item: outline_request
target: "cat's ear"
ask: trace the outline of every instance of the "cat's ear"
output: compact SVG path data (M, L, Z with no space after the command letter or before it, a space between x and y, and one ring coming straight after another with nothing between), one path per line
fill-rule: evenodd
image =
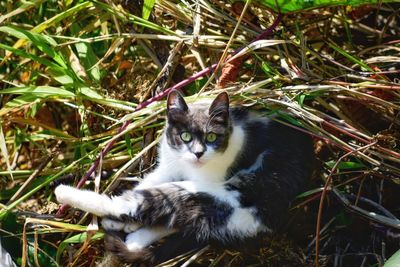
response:
M209 114L211 115L224 116L222 117L228 116L229 112L229 97L227 93L226 92L222 92L215 98L211 105L209 109Z
M188 107L183 97L177 90L174 90L170 92L167 99L167 113L174 109L179 110L185 112L188 110Z

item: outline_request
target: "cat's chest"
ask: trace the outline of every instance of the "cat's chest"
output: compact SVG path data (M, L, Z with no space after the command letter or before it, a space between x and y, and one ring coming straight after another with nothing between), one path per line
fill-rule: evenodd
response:
M169 169L172 176L176 177L180 177L180 180L201 181L218 182L222 182L225 180L228 167L220 165L211 165L200 167L195 167L183 162L175 162L174 167Z

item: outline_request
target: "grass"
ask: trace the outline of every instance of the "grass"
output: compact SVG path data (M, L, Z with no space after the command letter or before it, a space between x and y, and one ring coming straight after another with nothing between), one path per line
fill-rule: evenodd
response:
M189 96L188 101L213 96L222 90L220 77L225 75L223 87L229 93L234 104L250 106L266 114L277 114L281 122L309 133L314 137L318 164L308 189L293 203L291 220L277 235L264 237L259 247L252 249L221 249L210 247L171 259L165 266L196 264L202 266L310 266L381 266L398 248L398 202L400 174L399 121L400 98L399 71L400 48L398 3L354 8L340 6L286 14L281 17L255 2L244 9L244 4L200 0L195 2L162 0L139 5L124 1L42 1L23 2L9 1L0 3L0 40L0 220L2 245L19 265L54 266L90 266L103 259L102 234L95 219L88 215L62 208L54 201L53 186L61 181L109 193L133 183L124 177L140 176L153 166L157 140L163 126L165 108L164 97L170 88L180 88ZM268 32L269 37L256 41L259 36ZM227 67L224 57L231 63L232 70ZM175 46L178 51L169 57Z

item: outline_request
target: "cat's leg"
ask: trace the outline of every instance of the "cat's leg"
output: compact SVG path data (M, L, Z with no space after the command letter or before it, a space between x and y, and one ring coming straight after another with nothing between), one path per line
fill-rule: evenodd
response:
M101 224L106 231L120 231L122 230L126 233L130 233L135 231L142 225L131 220L120 220L117 218L131 213L131 209L135 211L135 206L139 201L138 201L128 193L123 194L126 197L115 197L111 198L107 196L92 191L82 190L70 186L60 185L55 190L55 194L58 202L61 203L70 205L74 207L96 215L101 217L106 216L102 219Z
M256 209L252 207L241 207L239 200L239 192L226 190L223 184L201 184L190 181L167 183L147 189L130 191L122 195L123 198L135 199L136 202L135 209L131 209L130 213L121 215L122 220L133 220L146 225L161 225L171 229L178 229L183 232L196 234L199 240L207 240L210 238L215 238L221 240L227 240L233 238L244 238L254 236L261 231L267 230L257 215Z
M79 189L69 186L63 185L59 185L55 190L55 194L58 202L63 204L67 204L74 207L101 217L108 216L120 217L122 213L123 214L130 214L132 210L136 210L137 201L131 198L111 197L91 191L83 190Z
M96 215L101 217L105 216L101 222L103 228L107 231L123 231L126 233L130 233L135 231L142 225L131 220L122 220L114 219L119 217L123 214L131 214L131 209L135 210L135 204L136 206L138 201L128 196L131 194L125 194L126 197L115 197L111 198L107 196L92 191L82 190L70 186L60 185L55 190L55 194L58 202L60 203L67 204L74 207Z
M164 227L143 227L127 235L124 242L122 239L115 235L111 234L107 234L105 238L105 246L108 251L110 251L123 261L126 262L146 262L151 263L153 259L153 255L152 250L148 247L153 243L177 231L173 229L168 229Z
M140 184L135 187L135 189L141 189L150 188L157 185L168 182L173 179L168 176L164 174L167 173L161 169L163 168L158 167L152 172L146 175L144 179ZM102 219L102 225L105 230L110 231L123 231L126 233L130 233L136 231L141 225L137 223L133 222L123 222L110 217Z
M109 197L105 195L99 194L91 191L78 189L70 186L63 185L59 185L55 190L55 194L57 199L59 203L67 204L80 209L94 214L100 216L108 215L112 215L115 213L119 214L115 209L120 207L116 202L120 201ZM161 166L158 166L155 170L150 173L146 175L142 182L137 185L135 189L143 189L150 188L154 186L173 181L175 179L170 175L167 174L172 172L168 170ZM114 204L114 206L110 204Z
M120 196L112 198L92 192L81 190L66 186L58 186L55 191L58 201L92 213L101 216L111 215L123 221L131 221L146 225L160 225L196 234L199 239L207 239L211 237L221 239L235 237L250 237L265 229L256 214L256 209L241 207L238 200L239 192L225 190L222 184L201 184L190 181L179 182L166 183L146 189L127 191Z

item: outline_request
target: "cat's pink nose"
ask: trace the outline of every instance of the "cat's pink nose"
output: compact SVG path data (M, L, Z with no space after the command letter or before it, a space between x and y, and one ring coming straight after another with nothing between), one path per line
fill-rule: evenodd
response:
M203 152L197 152L195 153L194 153L198 159L205 153Z

